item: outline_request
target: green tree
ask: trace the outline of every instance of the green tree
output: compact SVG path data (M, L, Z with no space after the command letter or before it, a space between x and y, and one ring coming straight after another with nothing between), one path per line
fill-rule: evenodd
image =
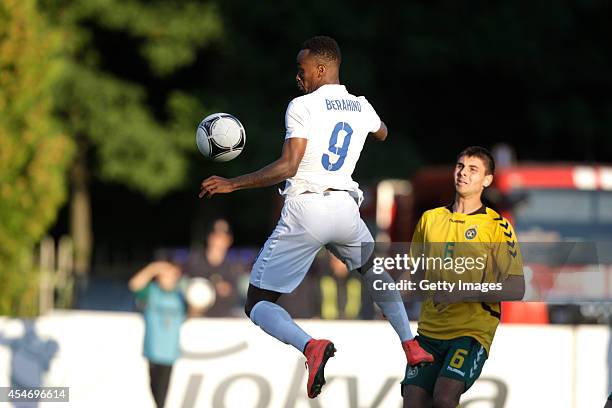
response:
M164 1L122 0L45 1L45 8L53 22L67 31L70 49L69 64L57 87L57 112L67 132L76 139L77 153L70 172L71 188L71 234L75 242L75 267L78 274L88 271L93 242L89 185L91 179L90 170L104 181L118 182L156 199L185 183L190 153L196 149L193 136L195 125L205 112L199 100L177 86L178 71L194 62L200 49L221 37L222 26L214 5L188 1L177 4Z
M74 150L72 140L60 131L52 115L52 95L53 85L62 71L63 67L61 55L62 39L59 32L52 30L38 12L35 0L4 0L0 5L0 315L33 315L37 312L38 276L32 257L34 246L55 219L58 209L65 199L65 174Z

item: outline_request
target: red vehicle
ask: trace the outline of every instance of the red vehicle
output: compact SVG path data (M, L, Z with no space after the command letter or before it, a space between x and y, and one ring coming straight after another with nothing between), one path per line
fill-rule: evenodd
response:
M561 164L522 164L498 169L497 168L493 184L485 193L485 198L493 208L501 212L504 217L510 219L522 239L536 232L549 239L564 240L587 240L591 241L612 240L612 166L598 165L592 166ZM454 193L452 167L428 167L418 172L411 181L415 199L415 209L418 213L438 205L446 205L453 201Z

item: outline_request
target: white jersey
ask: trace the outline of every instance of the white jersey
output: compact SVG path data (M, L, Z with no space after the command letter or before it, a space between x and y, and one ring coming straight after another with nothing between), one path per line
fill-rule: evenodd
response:
M380 130L381 120L365 97L358 97L349 93L343 85L326 84L313 92L296 98L291 101L286 112L286 138L304 138L309 140L306 149L295 176L287 179L283 195L292 196L308 191L321 193L327 189L348 190L360 203L362 195L358 184L351 178L368 134Z

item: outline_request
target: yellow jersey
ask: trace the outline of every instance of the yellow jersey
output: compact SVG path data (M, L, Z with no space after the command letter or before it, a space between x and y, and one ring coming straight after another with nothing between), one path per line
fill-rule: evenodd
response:
M522 259L515 232L509 222L493 210L484 206L472 214L452 213L452 207L440 207L425 212L416 226L410 250L411 258L422 257L456 262L450 270L442 268L440 263L427 266L422 277L430 281L438 280L453 281L459 285L464 284L493 285L497 282L501 282L510 275L523 275ZM445 340L463 336L468 336L475 339L489 351L501 314L500 303L471 302L453 303L439 311L434 305L432 296L428 296L422 304L418 327L418 333L432 338ZM473 260L467 265L468 257ZM460 268L459 265L470 266Z

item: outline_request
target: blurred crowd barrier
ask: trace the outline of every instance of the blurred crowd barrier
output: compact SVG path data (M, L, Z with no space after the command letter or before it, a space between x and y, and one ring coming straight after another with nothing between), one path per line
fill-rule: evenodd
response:
M53 313L32 321L0 318L0 387L15 383L24 386L70 386L70 404L53 404L58 407L153 407L149 391L147 367L142 355L143 319L136 313L66 311ZM312 406L305 394L306 373L303 356L268 336L246 319L218 319L196 318L185 322L181 334L182 356L174 366L168 398L168 407L280 407L303 408ZM602 406L607 396L607 353L610 331L607 326L523 325L501 325L481 377L462 399L462 406L484 406L504 408L545 407L573 408ZM333 339L339 351L326 367L327 386L316 402L320 408L362 407L397 408L400 404L399 383L404 372L404 358L396 336L386 322L366 322L303 320L299 323L313 335Z

